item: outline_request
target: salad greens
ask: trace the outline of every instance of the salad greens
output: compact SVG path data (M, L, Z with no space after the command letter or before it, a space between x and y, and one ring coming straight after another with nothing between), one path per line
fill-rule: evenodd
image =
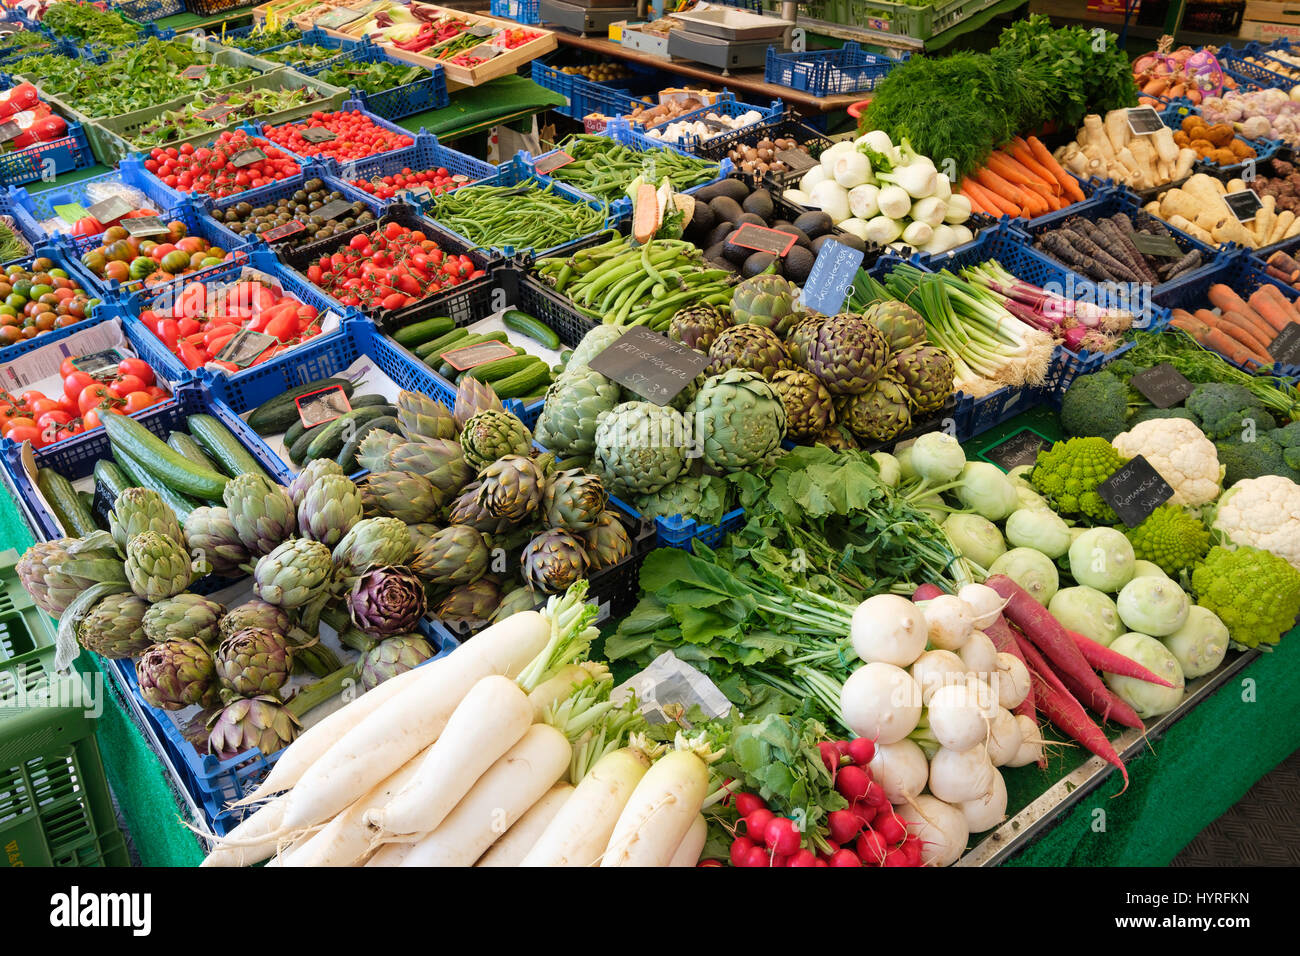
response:
M138 40L140 30L139 26L131 22L120 11L99 9L87 3L61 2L51 6L43 15L42 24L58 35L88 44L100 44L108 46L120 46Z
M317 78L329 84L347 89L360 90L370 95L425 79L431 74L421 67L389 63L384 61L369 63L346 61L319 73Z
M301 40L303 34L296 26L288 25L272 30L261 28L255 30L248 36L223 40L224 44L249 52L260 52L276 46Z
M198 94L194 100L178 109L165 112L152 121L142 126L129 139L129 144L138 149L149 149L208 132L215 132L231 124L310 103L323 98L317 91L308 87L297 89L259 89L221 93L209 92ZM197 115L219 102L231 108L231 112L218 120L205 119Z
M307 66L313 66L340 55L339 49L325 47L316 44L296 43L280 49L267 52L260 54L261 58L273 62L284 64L301 64Z

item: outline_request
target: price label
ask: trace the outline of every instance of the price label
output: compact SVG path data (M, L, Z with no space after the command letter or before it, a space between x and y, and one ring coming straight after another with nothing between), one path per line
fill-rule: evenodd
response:
M1154 235L1138 232L1129 233L1128 238L1139 252L1145 255L1167 258L1180 258L1185 254L1170 235Z
M0 142L8 142L20 136L24 131L16 122L10 121L0 123Z
M431 187L424 185L414 187L401 189L399 193L403 193L416 200L427 198L433 195Z
M819 165L819 161L815 159L806 151L796 148L780 150L774 154L774 159L784 164L789 172L797 174L806 172Z
M74 224L80 219L89 217L90 213L85 207L78 203L72 203L68 204L62 204L54 206L54 212L61 220L70 225Z
M218 361L228 362L242 368L249 366L264 352L278 341L274 336L244 328L235 333L214 359Z
M484 38L492 36L498 32L496 27L487 24L474 24L467 28L465 33L474 37Z
M1114 509L1126 526L1132 528L1142 523L1154 510L1172 497L1173 490L1143 456L1139 455L1124 465L1098 487L1098 493Z
M1269 355L1278 363L1284 365L1295 365L1300 364L1300 323L1290 322L1278 334L1268 348Z
M833 241L824 242L800 294L804 307L827 315L834 315L838 313L850 291L858 270L865 256L863 252Z
M300 221L295 219L264 231L259 235L270 244L305 230L305 225Z
M353 210L353 202L343 199L332 201L310 213L310 217L319 217L324 221L330 221L336 219L340 216Z
M620 338L592 359L590 367L657 405L665 406L705 369L710 361L707 355L642 327L634 327L625 332Z
M241 150L232 155L229 160L230 164L236 168L240 168L248 166L266 159L266 155L261 148L254 147L250 147Z
M1194 385L1170 363L1161 363L1130 377L1130 383L1157 408L1163 409L1171 407L1185 400L1194 390Z
M1025 428L983 451L982 456L997 465L1005 471L1024 465L1031 465L1035 463L1039 452L1050 449L1053 443L1032 430Z
M82 371L94 378L105 377L115 372L123 358L122 354L116 349L110 349L85 355L72 359L71 363L78 371Z
M334 420L353 410L342 386L333 386L300 396L295 401L300 419L305 428L311 428Z
M1246 189L1233 193L1226 194L1223 198L1225 203L1236 219L1242 223L1251 222L1263 204L1253 189Z
M756 225L751 223L745 223L728 237L728 241L736 245L782 257L786 255L797 241L798 237L794 234Z
M335 133L323 127L309 127L300 134L303 139L308 142L318 144L333 141L337 138Z
M134 204L119 196L113 196L89 207L89 215L105 225L112 225L129 213L135 210Z
M122 220L122 225L130 235L143 238L171 233L169 227L157 216L127 218Z
M233 112L235 108L226 104L218 103L195 114L198 119L210 122L216 122L221 120Z
M560 149L540 157L534 162L535 171L540 175L547 175L558 169L575 161L574 157L564 150Z
M1153 107L1130 108L1127 112L1128 122L1132 131L1136 135L1147 135L1155 133L1165 128L1165 125Z
M209 68L210 64L194 64L184 69L179 76L183 79L201 79L206 73Z
M337 28L359 19L365 15L364 11L354 10L343 8L338 8L325 14L314 21L314 26L325 28Z
M514 349L504 343L498 342L487 342L445 352L441 358L459 372L499 359L512 357L515 355Z
M381 175L377 175L372 178L371 183L376 189L381 189L386 188L390 184L385 183L383 178Z

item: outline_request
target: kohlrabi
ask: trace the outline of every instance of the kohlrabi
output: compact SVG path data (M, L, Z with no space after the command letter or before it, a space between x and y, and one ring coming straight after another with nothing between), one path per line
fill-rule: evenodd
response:
M1062 589L1049 601L1048 610L1066 628L1087 637L1097 643L1106 646L1125 631L1114 602L1108 595L1092 587L1080 585Z
M1027 547L1016 547L1004 553L987 569L991 574L1004 574L1018 584L1041 604L1046 606L1057 592L1059 585L1059 574L1053 561L1041 551Z
M1055 512L1042 508L1023 508L1015 511L1006 519L1005 532L1008 542L1016 547L1032 548L1053 559L1059 558L1067 552L1071 543L1069 527Z
M1121 620L1131 630L1157 637L1173 634L1183 626L1188 616L1190 603L1186 594L1176 582L1164 577L1145 576L1131 579L1119 593L1116 604Z
M1075 538L1068 551L1071 576L1079 583L1095 588L1106 593L1117 593L1131 580L1136 559L1132 545L1124 534L1115 529L1106 527L1095 527L1082 532Z
M1114 693L1131 706L1143 719L1169 712L1181 702L1184 692L1184 675L1176 658L1161 642L1148 635L1132 632L1120 636L1110 645L1110 649L1138 663L1175 686L1170 688L1134 678L1107 672L1103 675L1106 683Z

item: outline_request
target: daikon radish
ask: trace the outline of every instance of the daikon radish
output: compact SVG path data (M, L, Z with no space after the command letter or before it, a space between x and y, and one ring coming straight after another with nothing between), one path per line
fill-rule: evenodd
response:
M669 862L668 867L695 867L699 860L707 839L707 822L702 814L698 814L684 838Z
M251 866L274 855L277 848L277 841L274 835L279 828L284 815L285 803L283 798L278 798L263 806L240 823L228 834L228 839L236 841L237 845L228 845L224 840L218 843L203 861L200 867L240 867Z
M515 746L483 774L465 797L434 831L413 846L400 865L407 867L422 866L471 866L566 773L573 750L564 734L547 724L533 724Z
M641 749L625 748L604 755L579 783L573 795L553 820L519 865L524 866L573 867L591 866L598 861L627 802L650 766L650 761Z
M404 861L410 854L416 844L400 843L382 845L367 861L363 866L370 867L397 867L402 866Z
M581 664L568 665L553 677L539 684L528 696L533 708L536 722L542 722L551 705L570 696L578 687L591 683L598 683L609 676L608 667L602 663L589 661Z
M366 857L371 848L371 833L364 824L365 813L381 808L406 787L416 776L424 759L432 748L428 748L388 777L305 841L303 845L282 856L281 865L289 867L343 867L359 865Z
M556 785L545 795L484 854L475 865L479 867L514 867L519 865L575 791L571 784L563 782Z
M709 790L709 774L705 760L689 750L678 749L657 760L641 780L621 813L601 860L601 866L667 866L698 815Z
M367 813L364 819L376 843L413 842L421 835L435 831L484 773L522 738L534 721L533 707L527 696L512 679L494 675L482 679L467 693L453 712L435 743L430 748L415 778L384 807Z

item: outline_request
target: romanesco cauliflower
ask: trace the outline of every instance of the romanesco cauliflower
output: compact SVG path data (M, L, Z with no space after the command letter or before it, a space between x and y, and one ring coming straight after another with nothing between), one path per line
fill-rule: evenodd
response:
M1050 450L1040 453L1029 479L1033 488L1049 500L1058 512L1067 516L1081 515L1104 524L1116 524L1120 518L1095 489L1127 461L1102 437L1079 437L1055 443Z
M1278 643L1281 636L1293 627L1300 609L1300 572L1270 552L1248 546L1229 549L1217 546L1211 549L1204 562L1196 567L1192 574L1192 588L1198 604L1215 613L1228 629L1232 642L1249 647Z
M1201 520L1176 505L1167 504L1159 507L1139 525L1125 531L1134 549L1136 558L1156 563L1167 575L1175 576L1184 569L1190 569L1204 558L1210 547L1210 534Z

